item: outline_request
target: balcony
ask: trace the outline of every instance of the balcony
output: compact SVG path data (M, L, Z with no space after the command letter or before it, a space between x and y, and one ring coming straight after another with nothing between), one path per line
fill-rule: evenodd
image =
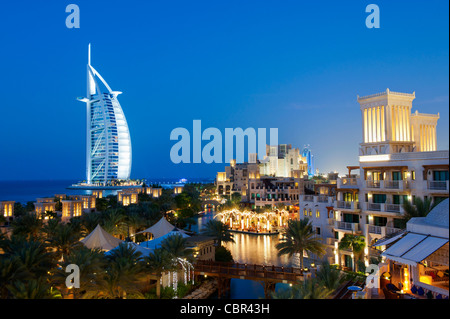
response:
M380 226L368 224L367 227L367 232L371 234L372 235L380 235L380 237L383 237L391 235L400 231L401 231L401 229L392 227L384 226Z
M351 202L347 201L336 201L335 204L335 208L341 209L354 210L359 210L360 208L360 203L356 201Z
M443 191L449 192L449 182L448 180L446 181L429 181L427 182L427 186L428 190Z
M366 210L380 212L392 213L399 214L403 214L404 211L402 205L400 204L380 203L366 203Z
M376 234L381 235L382 233L382 226L370 225L368 225L368 232L372 234Z
M337 188L358 188L358 179L356 178L342 177L337 180Z
M312 195L304 195L303 197L303 201L310 202L314 202L314 196Z
M342 231L359 232L360 230L359 223L351 223L340 221L335 221L335 229Z
M379 189L388 190L386 191L391 190L400 191L405 190L410 188L410 185L411 181L403 180L382 180L376 181L370 180L366 180L366 188L374 189L381 190Z
M381 181L366 180L366 187L368 188L372 188L379 189L381 186Z
M400 213L402 212L402 208L401 205L397 204L385 204L385 211L387 212Z

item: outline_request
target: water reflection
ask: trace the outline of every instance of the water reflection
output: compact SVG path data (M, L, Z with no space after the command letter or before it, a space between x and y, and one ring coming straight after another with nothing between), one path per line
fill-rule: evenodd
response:
M286 255L278 256L278 251L275 246L279 241L281 235L257 235L251 234L233 233L235 243L224 243L223 245L231 251L234 261L239 263L272 265L290 267L299 267L298 253L290 257ZM264 298L264 293L263 286L258 282L248 280L232 279L229 298L234 299L249 299ZM213 218L213 213L207 213L200 217L197 224L193 226L193 230L197 231L202 229L207 222ZM287 284L276 284L276 290L287 287ZM306 257L304 260L306 267L310 266Z

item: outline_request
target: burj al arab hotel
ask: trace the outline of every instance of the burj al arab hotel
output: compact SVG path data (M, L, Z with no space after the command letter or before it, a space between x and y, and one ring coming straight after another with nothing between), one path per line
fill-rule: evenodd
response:
M86 103L86 123L87 127L86 142L86 173L87 184L95 184L106 185L108 182L116 180L127 180L130 178L132 159L132 151L130 135L128 125L123 111L117 97L122 92L118 91L113 91L104 79L91 65L91 48L89 43L88 55L87 74L87 97L77 99Z

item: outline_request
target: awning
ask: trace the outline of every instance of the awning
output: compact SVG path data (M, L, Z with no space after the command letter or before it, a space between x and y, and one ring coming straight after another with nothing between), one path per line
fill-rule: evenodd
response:
M425 259L436 251L447 243L448 239L441 238L429 236L431 237L428 237L401 257L414 261L418 263Z
M389 259L397 262L414 266L422 261L432 254L448 242L449 239L413 233L408 233L408 234L382 253L381 255Z
M394 242L398 240L406 234L406 231L404 231L392 237L384 237L379 240L370 246L376 247L379 246L384 246Z

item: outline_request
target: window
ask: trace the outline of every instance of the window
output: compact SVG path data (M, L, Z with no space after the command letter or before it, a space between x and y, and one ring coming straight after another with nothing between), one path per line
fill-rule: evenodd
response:
M402 179L401 176L401 172L399 171L396 171L392 172L392 180L397 181Z
M387 218L385 217L374 216L374 225L377 226L386 226L387 222Z
M358 223L359 221L358 215L356 214L343 214L343 221L349 223Z
M309 209L309 216L312 217L312 211L313 210Z
M373 194L373 203L385 203L386 201L386 194Z
M436 181L445 181L449 180L449 171L434 171L433 174L433 180Z
M317 227L316 230L316 234L319 235L320 235L321 231L320 227Z
M344 201L348 202L352 202L353 200L353 194L350 192L345 192L347 193L343 193L343 197Z
M379 171L375 171L377 172L372 172L373 180L376 181L383 180L383 176L381 172Z
M304 216L307 216L307 210L308 209L304 208Z
M316 211L316 218L320 218L320 212L318 208Z
M411 171L411 179L414 180L415 180L415 171Z

